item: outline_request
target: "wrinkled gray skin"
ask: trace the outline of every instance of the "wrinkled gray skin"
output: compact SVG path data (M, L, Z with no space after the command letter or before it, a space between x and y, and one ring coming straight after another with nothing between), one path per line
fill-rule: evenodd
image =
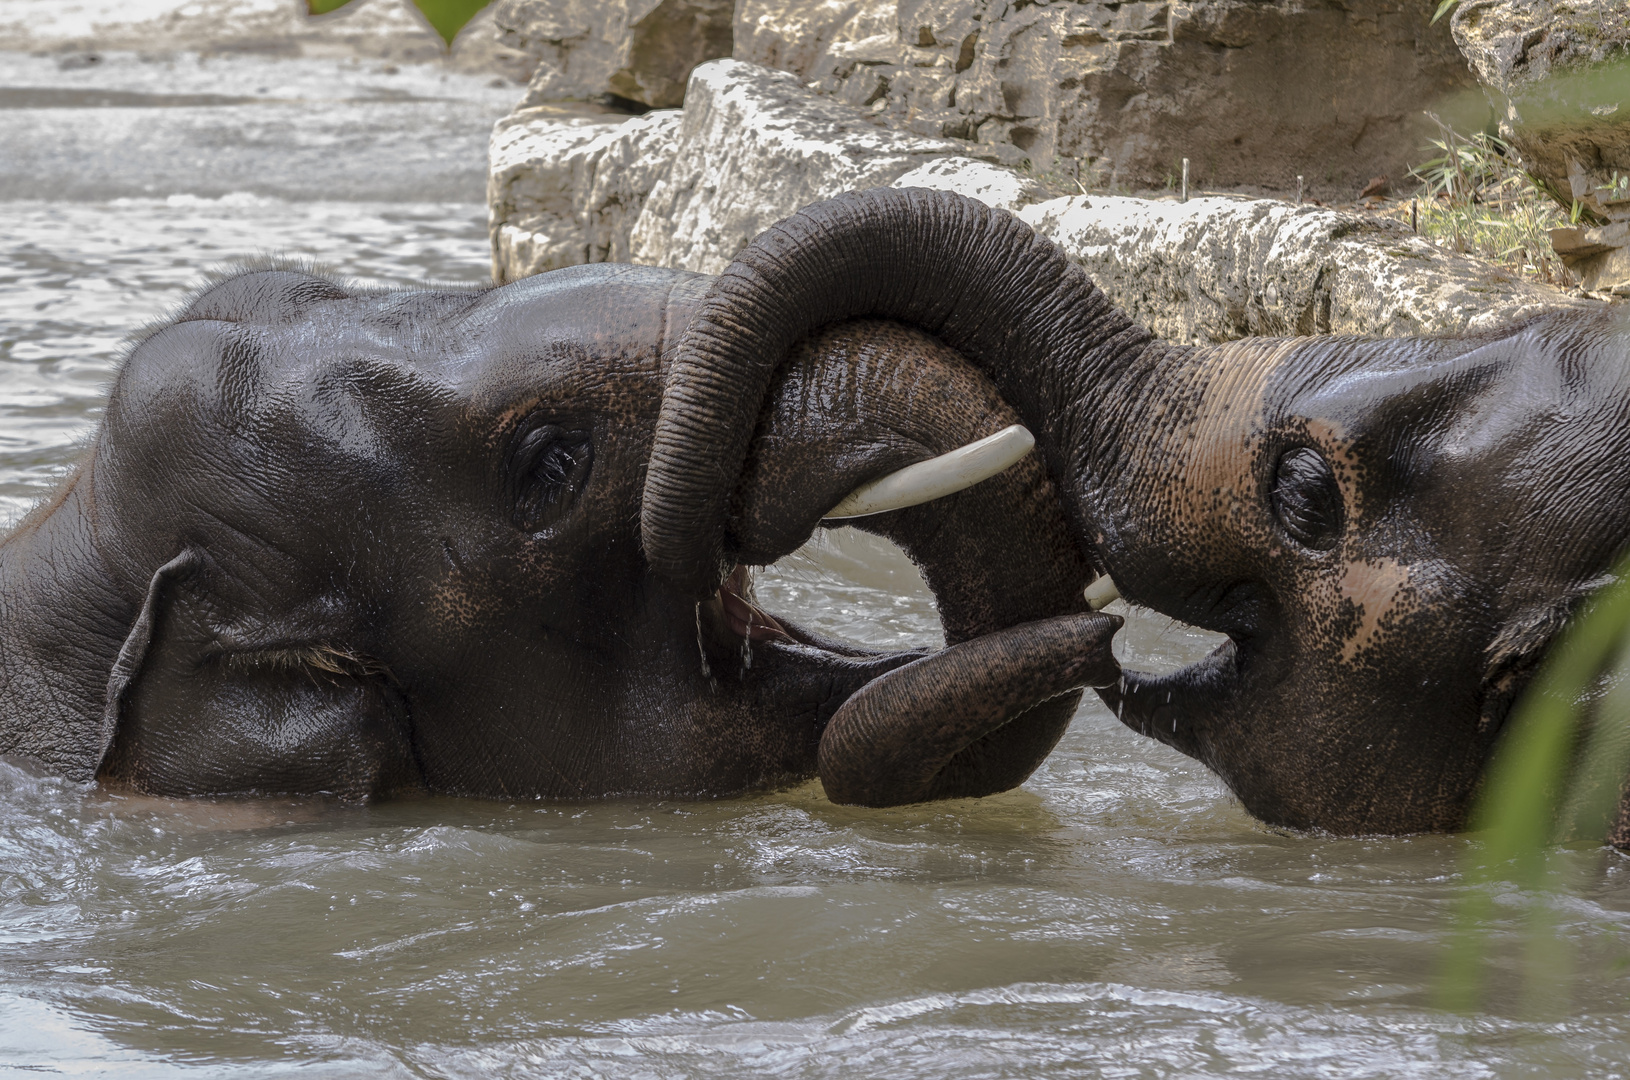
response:
M743 573L693 595L650 573L640 546L640 495L668 362L710 279L657 269L599 266L557 272L485 292L374 293L290 269L245 273L210 288L135 347L113 386L105 418L73 476L0 544L0 753L151 794L326 793L357 799L411 790L498 797L725 794L808 778L820 763L852 801L894 802L996 791L1020 782L1056 743L1085 684L1113 681L1112 617L1084 614L1078 593L1088 574L1036 455L994 480L936 503L868 520L918 558L939 598L951 648L934 656L873 654L822 641L753 607ZM836 325L786 351L736 505L761 530L794 545L856 484L1004 427L1015 418L985 378L941 344L893 324ZM893 744L895 713L934 714L937 736Z
M644 500L646 550L655 567L688 591L705 592L740 544L721 484L745 450L733 428L760 409L781 343L835 318L860 315L898 319L932 333L979 365L1034 433L1064 499L1083 555L1111 575L1128 600L1230 638L1209 659L1164 677L1132 673L1101 694L1126 724L1207 763L1255 815L1271 823L1356 834L1460 828L1491 745L1548 642L1625 546L1630 530L1630 333L1622 309L1551 314L1472 336L1411 339L1300 338L1193 347L1162 343L1113 308L1057 248L1005 213L948 193L879 189L816 205L766 232L722 275L693 324L669 382Z

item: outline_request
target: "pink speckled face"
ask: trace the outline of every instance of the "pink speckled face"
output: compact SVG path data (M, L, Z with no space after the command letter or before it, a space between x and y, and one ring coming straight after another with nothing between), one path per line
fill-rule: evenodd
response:
M1165 401L1182 403L1131 458L1139 475L1120 504L1125 542L1102 551L1124 595L1165 613L1230 636L1209 660L1161 678L1128 673L1123 689L1106 694L1128 724L1212 765L1254 813L1272 822L1350 832L1402 832L1457 827L1503 717L1571 605L1604 571L1630 534L1630 474L1619 465L1630 445L1626 406L1630 367L1622 322L1575 317L1542 319L1476 339L1247 341L1193 352L1165 384Z

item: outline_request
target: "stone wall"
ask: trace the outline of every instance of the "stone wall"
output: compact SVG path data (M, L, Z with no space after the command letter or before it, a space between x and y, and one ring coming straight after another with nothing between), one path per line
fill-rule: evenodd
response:
M1283 336L1335 333L1399 336L1476 329L1576 301L1475 258L1445 252L1395 220L1270 200L1203 197L1186 202L1092 196L1051 200L1022 209L1018 216L1063 247L1123 309L1167 340L1199 343L1224 341L1252 335Z
M658 178L630 235L630 250L634 261L718 274L756 234L795 209L849 190L887 184L927 163L957 156L958 145L895 131L862 112L811 94L792 75L732 60L720 60L697 69L690 86L671 161Z
M501 283L557 268L587 263L633 261L629 235L654 185L666 171L676 151L680 115L677 110L656 111L630 120L602 109L578 105L522 108L496 124L491 140L488 197L494 280Z
M1295 190L1297 174L1324 200L1346 201L1378 173L1402 181L1428 134L1421 110L1475 86L1443 22L1433 27L1427 0L1086 0L1031 4L989 0L740 0L736 12L735 57L793 72L817 91L878 113L898 127L928 136L965 138L1007 163L1085 175L1116 190L1171 186L1187 156L1197 185Z
M1462 330L1572 301L1554 290L1520 280L1475 258L1447 254L1392 220L1270 200L1227 198L1153 200L1099 196L1052 198L1031 176L959 153L967 144L895 131L866 108L844 105L805 89L790 74L726 59L696 69L682 108L624 120L557 107L526 109L498 124L493 136L491 196L494 277L502 281L574 263L614 259L717 273L758 231L805 205L856 187L884 184L952 189L1010 210L1062 245L1122 307L1170 340L1222 341L1250 334L1359 333L1391 335Z
M892 127L928 138L961 140L963 153L1120 191L1170 187L1187 156L1196 186L1292 191L1304 175L1310 196L1347 202L1376 174L1401 182L1430 134L1421 110L1474 93L1476 85L1444 22L1431 26L1427 0L786 0L501 0L493 15L507 42L536 56L539 65L524 105L612 96L658 108L680 105L686 74L698 63L725 55L790 73L819 94L871 111Z
M689 74L699 62L731 55L733 0L497 0L493 17L505 43L534 57L538 63L522 107L568 100L590 100L607 95L659 109L679 105Z

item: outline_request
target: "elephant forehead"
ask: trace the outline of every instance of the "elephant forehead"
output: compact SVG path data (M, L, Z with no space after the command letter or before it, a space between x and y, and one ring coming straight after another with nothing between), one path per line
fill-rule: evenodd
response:
M242 396L231 411L239 414L232 425L241 438L257 430L285 433L281 444L303 446L355 463L364 458L378 461L405 453L426 461L444 452L461 456L502 439L521 418L542 411L584 427L618 429L654 418L660 405L661 359L652 342L634 341L619 347L601 347L565 336L533 342L525 350L505 352L489 342L408 343L371 340L360 335L268 343L261 351L284 355L275 372L262 373L254 394ZM285 435L298 427L304 438L291 442ZM286 359L291 354L304 354L303 363Z
M499 412L519 398L618 396L636 386L641 393L661 384L660 335L653 333L608 334L603 326L584 327L569 319L537 324L527 336L470 333L465 327L450 327L441 332L396 336L379 334L363 323L334 327L310 324L262 336L260 363L265 384L287 387L307 385L369 397L387 406L408 396L424 395L463 402L476 411Z
M575 372L591 379L596 372L658 374L664 348L683 331L683 321L671 318L675 294L697 286L702 279L648 267L579 267L520 281L485 294L471 309L450 322L437 375L478 394L533 379L570 379Z
M603 415L612 423L625 423L655 417L660 405L662 378L659 354L654 347L631 347L601 352L579 342L556 342L529 351L523 356L488 357L460 372L445 371L448 392L460 400L472 421L488 420L500 427L539 409L574 413L581 417Z
M1183 439L1181 492L1185 519L1197 525L1233 510L1241 501L1255 498L1252 467L1265 416L1267 386L1274 373L1296 346L1296 341L1267 339L1229 343L1207 351L1200 359L1199 394L1191 424L1176 434Z

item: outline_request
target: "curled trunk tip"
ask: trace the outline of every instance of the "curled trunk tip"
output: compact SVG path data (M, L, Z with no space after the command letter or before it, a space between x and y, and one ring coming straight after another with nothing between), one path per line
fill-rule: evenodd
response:
M848 805L886 806L948 798L983 796L1009 789L1027 778L1058 742L1075 711L1082 687L1110 685L1121 673L1111 651L1111 639L1123 621L1116 615L1085 613L1024 623L967 641L894 670L869 683L839 709L821 737L818 772L830 800Z

